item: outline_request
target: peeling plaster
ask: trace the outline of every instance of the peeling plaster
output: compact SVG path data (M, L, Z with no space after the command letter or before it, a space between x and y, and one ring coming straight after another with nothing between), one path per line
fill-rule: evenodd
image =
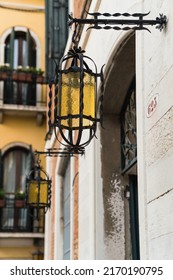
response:
M115 259L123 259L125 250L124 247L125 240L124 237L125 228L124 223L124 202L122 198L122 187L121 182L117 175L116 174L112 174L112 178L110 182L110 190L109 195L107 199L107 208L106 210L109 215L109 223L106 228L105 233L106 257L108 254L110 258L111 256Z

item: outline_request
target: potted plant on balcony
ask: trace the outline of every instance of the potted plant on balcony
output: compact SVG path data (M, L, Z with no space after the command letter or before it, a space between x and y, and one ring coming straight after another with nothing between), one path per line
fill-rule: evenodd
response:
M44 75L43 77L44 72L39 68L40 69L36 69L37 78L36 82L37 80L37 83L44 83Z
M25 199L26 195L25 192L24 192L19 189L15 194L15 207L18 208L24 208L25 204Z
M44 82L44 78L43 73L44 75L44 71L39 68L40 69L38 69L34 67L28 67L24 70L26 71L32 75L32 81L35 81L37 83L42 83Z
M5 193L3 189L4 188L0 188L0 208L4 208L6 203L5 197Z
M5 65L0 65L0 80L6 80L10 74L12 70L9 64L3 64Z
M19 65L16 69L12 69L9 64L4 64L6 65L0 65L0 80L7 80L7 78L12 78L10 79L17 82L36 83L45 83L44 71L39 68L33 67L28 66L24 67L21 65Z

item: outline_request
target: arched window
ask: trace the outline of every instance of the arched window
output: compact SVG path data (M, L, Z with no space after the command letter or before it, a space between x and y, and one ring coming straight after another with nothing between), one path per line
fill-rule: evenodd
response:
M25 208L24 201L23 199L23 205L17 205L17 195L24 193L25 195L25 186L26 174L28 174L31 168L32 160L32 153L31 149L27 149L23 147L17 146L9 149L1 156L0 165L1 185L5 194L5 204L0 210L0 231L11 231L15 232L24 231L33 231L33 220L30 214L31 214L29 209Z
M36 68L37 53L36 52L36 44L30 33L28 28L26 32L22 31L18 31L13 28L11 32L7 37L5 41L4 63L9 65L12 69L16 69L21 67L24 68L31 67ZM10 80L4 81L4 104L10 104L25 105L36 106L36 83L27 83L17 82Z
M20 66L25 67L29 66L30 67L36 67L36 46L35 42L30 33L29 29L28 28L27 32L21 31L15 31L13 27L11 34L8 35L5 42L5 63L7 63L14 69L18 68Z
M4 154L2 158L3 164L3 187L5 191L5 192L13 194L17 191L19 190L24 191L25 189L25 180L26 174L28 174L31 168L31 166L32 156L30 150L28 150L24 148L19 147L15 147L10 149Z

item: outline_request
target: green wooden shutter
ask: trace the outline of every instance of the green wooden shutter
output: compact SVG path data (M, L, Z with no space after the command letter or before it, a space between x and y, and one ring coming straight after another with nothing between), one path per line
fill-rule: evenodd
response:
M13 26L10 36L10 64L11 68L12 68L16 67L14 65L14 48L15 32L14 28ZM7 104L15 104L16 102L16 100L14 98L14 89L12 80L8 80L10 81L7 81L7 92L9 100L9 103Z
M27 43L26 52L27 62L27 66L30 66L31 64L31 37L29 29L27 29L26 38Z
M6 41L5 52L5 63L6 63L10 64L11 68L14 68L14 44L15 32L13 27L9 36ZM4 104L13 104L13 85L11 80L9 76L9 79L5 81L4 82L4 94L3 101L4 99Z
M66 43L67 42L68 30L67 23L68 25L68 8L67 1L63 0L54 0L53 7L54 34L53 38L54 54L55 58L60 59L63 54Z
M27 162L27 173L29 173L32 167L33 163L33 154L32 145L30 145L29 150L29 152Z
M10 64L10 41L9 43L8 38L5 43L5 53L4 62Z
M46 0L46 75L48 79L53 77L54 75L54 71L55 67L54 60L59 61L59 60L62 56L66 45L68 33L68 1L64 0Z
M27 29L26 37L27 45L27 54L26 52L27 60L27 65L31 67L36 67L36 51L32 36L31 35L30 31L31 30Z
M14 28L13 26L10 36L10 65L13 69L14 65L14 45L15 33Z

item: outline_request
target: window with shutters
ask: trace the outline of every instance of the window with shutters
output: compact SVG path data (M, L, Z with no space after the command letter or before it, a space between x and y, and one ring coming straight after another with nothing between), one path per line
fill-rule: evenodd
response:
M5 41L4 63L9 65L12 69L32 67L36 68L36 44L30 33L28 28L27 32L21 31L17 31L13 28L11 32L7 37ZM13 81L8 78L4 83L4 104L10 104L25 105L36 106L36 83L25 83Z
M31 152L28 150L24 148L18 147L14 147L10 149L3 155L2 159L3 163L3 186L5 191L9 193L13 193L14 194L17 190L24 191L25 189L25 178L26 174L30 172L31 166Z
M26 174L28 174L31 169L33 155L31 148L27 149L23 147L16 146L9 149L1 156L0 161L1 162L0 169L0 175L1 185L3 189L5 198L5 204L0 209L0 231L10 232L8 231L17 232L39 232L44 231L44 224L40 225L35 223L33 217L32 209L25 208L25 204L19 206L16 202L17 198L16 197L16 193L25 193L25 186Z
M36 67L36 45L33 38L32 38L29 30L28 28L27 32L21 31L15 31L13 27L11 34L8 35L5 42L5 63L9 63L11 67L15 69L19 66L25 67L29 66Z

